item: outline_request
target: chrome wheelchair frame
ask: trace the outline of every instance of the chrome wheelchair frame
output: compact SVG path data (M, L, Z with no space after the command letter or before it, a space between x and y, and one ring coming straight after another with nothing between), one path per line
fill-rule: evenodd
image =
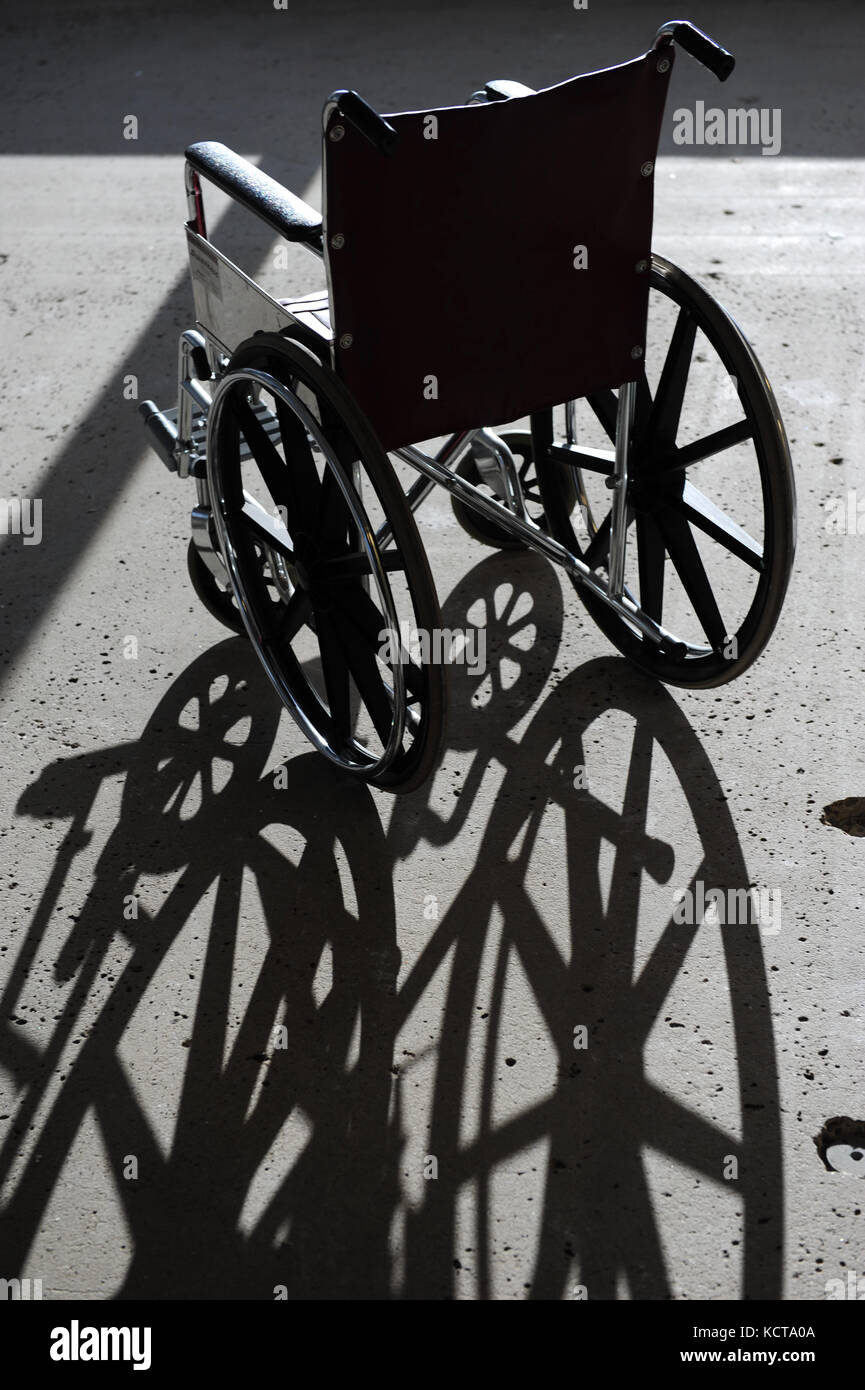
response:
M772 392L745 337L723 310L671 263L655 255L635 267L679 312L654 399L647 399L644 376L585 395L614 448L594 450L578 440L577 397L564 401L564 437L556 443L546 409L529 412L531 431L518 436L488 425L454 430L432 451L402 441L388 451L419 474L405 493L382 475L387 457L339 380L339 351L351 347L351 333L334 340L330 257L341 249L342 233L328 233L326 219L224 147L209 142L187 149L188 252L197 326L180 334L177 408L162 411L150 400L140 406L151 444L169 469L197 484L189 556L190 575L201 600L222 623L251 637L275 688L314 746L347 771L391 791L411 790L431 774L444 736L444 675L421 672L405 651L378 677L348 625L347 611L362 622L369 647L377 612L384 632L402 630L389 575L406 573L415 615L432 622L438 613L412 517L436 485L446 489L466 529L492 544L528 547L564 569L602 630L644 671L671 684L709 688L741 674L762 651L780 613L795 547L795 493L786 437ZM326 264L328 288L291 301L275 300L208 240L200 178L204 176ZM676 436L696 334L706 334L734 387L746 417L679 449ZM685 471L706 456L750 442L757 456L764 522L762 544L692 485ZM757 595L734 639L727 633L693 537L693 527L757 575ZM291 507L262 504L240 481L249 463L297 499L289 437L295 438L307 499L338 514L327 557L292 520ZM323 112L324 139L336 144L349 126L385 157L397 131L351 91L330 96ZM669 21L656 34L657 71L666 71L675 41L725 80L733 57L686 21ZM669 558L703 630L703 640L684 639L662 620L664 565ZM312 694L304 667L274 647L272 608L278 612L282 645L304 628L319 642L323 675ZM515 101L535 94L513 82L492 82L471 97L468 105ZM597 473L612 495L609 517L596 525L587 496L586 474ZM639 547L639 599L625 577L632 524ZM350 586L351 603L337 621L332 600L337 582ZM526 479L539 485L543 511L533 517L527 505ZM365 704L374 728L360 736L347 726ZM581 548L569 519L575 503L590 541ZM375 522L364 500L371 486L381 505ZM646 464L663 422L667 433ZM522 441L523 471L516 459L514 440Z

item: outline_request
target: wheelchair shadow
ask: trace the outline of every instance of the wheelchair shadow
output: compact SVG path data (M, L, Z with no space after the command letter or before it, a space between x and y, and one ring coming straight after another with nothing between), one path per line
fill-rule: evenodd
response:
M701 928L667 925L636 975L643 869L658 883L671 883L676 853L646 827L653 747L659 745L680 783L704 853L699 872L716 885L746 886L746 867L714 771L684 716L668 693L635 677L618 657L594 661L568 675L536 705L557 658L562 593L548 566L511 555L483 561L453 592L445 618L486 607L494 674L484 696L478 676L455 670L454 741L474 757L452 818L444 820L423 791L400 801L386 831L377 800L309 752L272 771L279 712L247 643L231 638L194 660L169 689L137 742L52 764L22 797L20 815L70 819L70 827L5 990L0 1056L21 1093L11 1132L0 1154L0 1178L9 1192L0 1227L8 1274L25 1266L79 1130L91 1108L107 1154L131 1247L119 1298L445 1298L466 1295L458 1273L460 1199L475 1190L475 1297L509 1297L498 1280L503 1220L493 1216L494 1183L528 1145L544 1140L549 1150L528 1297L567 1298L577 1273L591 1298L617 1298L623 1276L632 1298L672 1298L678 1291L641 1155L648 1145L721 1187L724 1155L738 1159L743 1298L779 1298L782 1206L779 1108L765 969L757 928L722 928L743 1130L736 1138L699 1112L674 1100L645 1073L644 1045ZM501 1122L497 1106L509 963L519 959L558 1062L555 1085ZM175 951L188 970L197 961L197 1001L169 1079L177 1097L167 1146L127 1061L132 1028L145 1073L169 1053L163 1024L140 1021L154 1000L154 977ZM397 863L424 842L450 847L462 866L461 885L401 981L395 891ZM394 1063L399 1033L427 998L431 982L450 950L453 954L424 1125L406 1098L407 1071ZM57 951L50 924L88 837L87 820L105 778L125 779L117 821L98 858L86 904ZM601 713L612 710L634 728L622 813L573 784ZM67 991L45 1046L29 1042L9 1017L52 947L54 980ZM533 855L552 853L544 815L560 807L565 831L551 858L568 878L568 921L556 923L530 888ZM475 1136L466 1141L464 1125L480 988L490 998ZM406 1153L420 1130L439 1171L414 1204L405 1198ZM476 841L463 831L479 810L484 771L495 761L505 778ZM175 876L160 905L127 920L124 910L154 873ZM600 838L616 847L607 906L597 887ZM588 1050L574 1051L574 1025L594 1020ZM494 917L502 926L494 967L485 974ZM35 1124L39 1134L23 1162L17 1156L22 1136ZM185 939L194 912L196 932L211 916L198 948ZM398 1257L393 1234L398 1219L404 1233Z
M265 679L246 642L231 638L195 661L168 690L138 743L52 765L25 794L18 811L33 816L70 815L74 821L7 991L7 1002L19 996L71 867L98 785L109 772L126 774L119 820L98 861L85 908L56 957L54 979L74 982L47 1048L29 1046L14 1025L4 1029L3 1056L24 1096L0 1163L0 1176L7 1177L21 1135L45 1101L49 1080L95 999L121 935L129 957L71 1066L3 1214L0 1242L10 1265L23 1262L87 1109L93 1106L131 1238L131 1261L118 1296L130 1298L271 1298L281 1282L290 1296L387 1296L386 1226L396 1195L395 1155L388 1152L392 1006L399 959L382 828L369 791L338 776L313 753L296 758L285 771L284 786L264 776L280 717ZM201 962L197 1007L189 1023L170 1150L166 1155L118 1050L131 1021L201 898L215 889L212 918ZM253 1180L290 1115L300 1110L312 1135L291 1172L280 1176L257 1221L245 1228L241 1215ZM252 874L269 937L236 1026L232 974L249 968L238 933L250 923L242 904L243 878ZM122 911L145 874L179 874L161 908L126 922ZM331 956L331 988L318 1008L313 983L325 951ZM338 844L347 862L355 907L349 911L335 853ZM288 833L296 863L267 840L270 829ZM159 1025L151 1025L150 1044L160 1052Z
M404 1296L447 1296L456 1291L457 1204L464 1183L477 1184L473 1241L476 1297L503 1296L493 1266L512 1236L496 1236L491 1217L493 1182L535 1143L547 1146L534 1270L525 1296L542 1299L569 1297L577 1279L591 1298L616 1299L624 1282L630 1298L653 1299L694 1296L667 1263L660 1199L675 1195L650 1191L644 1159L647 1148L692 1171L691 1189L714 1184L716 1205L731 1197L729 1177L735 1166L739 1230L718 1219L717 1237L695 1229L704 1258L720 1267L740 1243L741 1297L776 1300L782 1291L783 1212L780 1107L766 968L758 925L678 925L672 918L673 889L702 883L732 890L749 887L748 873L722 788L700 741L672 696L615 656L588 662L557 683L521 730L517 726L557 667L562 622L559 577L534 556L494 556L472 569L442 608L446 627L468 625L480 606L489 623L487 670L482 679L465 668L452 669L452 744L474 752L455 811L446 820L417 794L392 822L389 841L397 855L409 855L417 842L459 843L491 761L505 767L475 858L433 939L399 990L406 1016L453 948L428 1144L440 1172L408 1224ZM703 933L715 933L706 970L721 967L716 989L728 988L738 1110L727 1128L703 1115L722 1088L713 1066L699 1082L697 1109L677 1101L675 1066L669 1065L660 1085L648 1072L647 1045L695 948ZM505 1034L526 1038L525 1012L516 1031L506 1018L508 974L517 965L559 1059L554 1083L502 1121ZM667 810L649 790L658 776L669 794L675 781L699 847L689 876L668 836ZM488 1014L476 1132L466 1145L467 1059L476 1043L479 1000ZM595 772L611 761L622 762L620 812L592 790L612 780ZM607 894L602 889L600 866L605 847L614 849ZM588 1023L587 1050L575 1051L575 1026ZM662 904L646 902L652 883L665 886ZM652 909L657 920L654 943L643 940ZM568 880L561 896L548 890L558 873Z

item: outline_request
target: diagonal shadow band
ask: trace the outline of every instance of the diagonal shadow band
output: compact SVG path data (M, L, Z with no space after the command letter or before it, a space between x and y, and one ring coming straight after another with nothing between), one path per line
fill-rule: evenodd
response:
M162 473L162 466L147 445L136 402L123 399L121 372L133 364L145 395L154 395L162 406L176 404L176 339L194 320L188 274L184 273L170 288L158 310L125 349L122 358L99 387L80 426L33 488L42 503L44 531L40 545L21 545L17 537L6 537L0 545L0 587L4 596L0 617L0 689L31 643L41 638L50 608L59 599L137 468L144 466ZM264 240L248 211L233 203L210 231L217 244L241 244L248 254L243 263L253 276L260 270L266 253L262 248ZM178 507L184 510L193 504L193 493L178 489ZM94 455L105 463L98 470L91 467ZM183 225L178 220L178 246L182 245Z

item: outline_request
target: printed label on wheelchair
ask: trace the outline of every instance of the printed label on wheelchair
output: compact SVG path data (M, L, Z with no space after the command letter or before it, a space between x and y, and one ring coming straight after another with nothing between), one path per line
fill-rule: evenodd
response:
M187 225L186 232L196 322L206 341L227 357L247 338L260 331L281 332L290 330L298 323L319 334L329 344L330 336L327 293L316 293L286 304L275 300L221 252Z
M381 117L353 92L334 92L323 112L324 217L222 145L205 141L186 150L187 235L196 327L181 334L177 410L141 405L151 442L167 467L197 484L187 564L196 592L216 619L250 639L280 699L316 748L343 770L390 791L410 791L434 771L444 739L447 661L434 659L442 617L414 514L436 484L450 493L456 519L476 541L499 548L529 548L564 568L594 621L644 673L673 685L708 689L741 675L764 650L782 609L795 547L795 491L786 435L766 376L738 326L705 290L651 248L655 158L676 44L725 80L733 57L686 21L670 21L641 58L536 92L515 82L490 82L463 106ZM201 180L214 184L284 237L323 259L327 287L293 301L274 298L209 242ZM523 180L537 195L510 203L506 235L494 237L502 186ZM404 493L388 453L418 474ZM427 635L408 650L405 632Z

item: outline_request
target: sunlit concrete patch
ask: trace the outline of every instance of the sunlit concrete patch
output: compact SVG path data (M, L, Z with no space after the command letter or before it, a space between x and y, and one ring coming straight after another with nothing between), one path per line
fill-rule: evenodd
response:
M47 1301L64 1301L70 1298L99 1301L113 1298L121 1286L136 1244L134 1214L142 1179L133 1155L112 1155L97 1110L87 1109L64 1161L64 1184L58 1184L50 1196L23 1269L24 1276L42 1280L42 1297Z

